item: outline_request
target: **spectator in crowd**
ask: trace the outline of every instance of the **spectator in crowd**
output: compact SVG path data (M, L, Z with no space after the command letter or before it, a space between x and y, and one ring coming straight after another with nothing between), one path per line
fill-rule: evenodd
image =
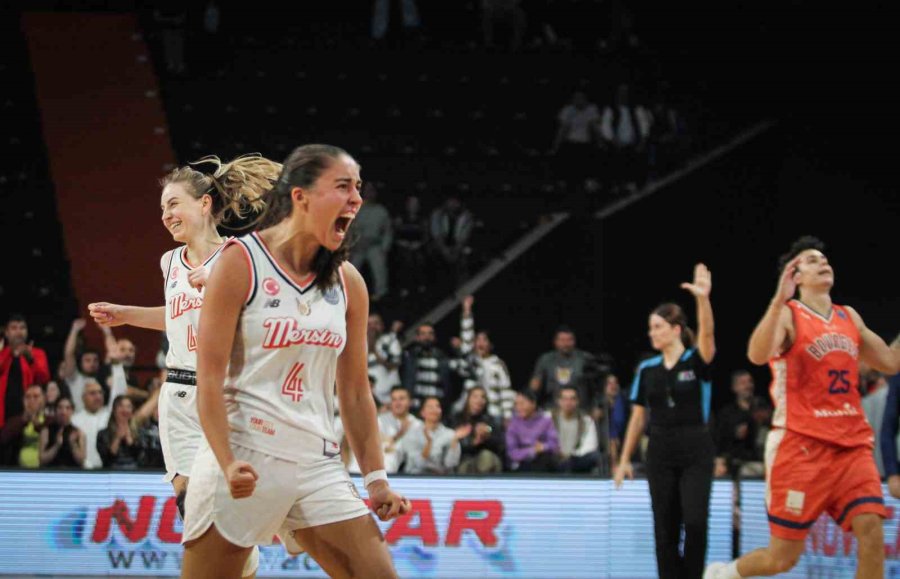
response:
M870 370L864 380L859 381L866 384L866 392L863 396L861 404L866 417L874 432L875 440L880 440L884 414L887 402L888 390L888 383L883 374L874 370ZM886 474L881 446L880 444L875 446L873 453L879 473L883 478Z
M416 0L374 0L371 26L371 38L376 41L383 41L387 36L390 24L391 10L391 5L394 1L399 3L402 16L402 24L404 31L413 31L419 28L421 24Z
M419 198L415 196L407 196L403 212L395 219L393 228L394 236L394 248L396 252L399 268L400 297L406 297L411 291L424 292L426 288L426 260L425 249L428 242L428 225L426 219L420 212L421 208Z
M565 472L588 473L597 468L599 464L599 443L596 425L591 415L585 412L579 408L578 392L572 385L561 388L558 398L558 407L552 413L553 422L558 435L560 454L559 470Z
M3 428L9 419L22 415L24 411L24 395L27 388L33 384L43 385L51 379L46 353L40 348L33 346L33 342L28 340L28 328L25 318L18 314L13 314L7 319L3 337L0 341L0 428Z
M111 468L119 470L133 470L137 468L141 452L138 436L138 425L134 415L133 404L127 396L119 395L113 401L112 408L106 428L98 432L96 444L104 468Z
M399 332L402 331L402 322L394 321L390 332L386 333L382 317L377 313L370 313L368 321L367 339L368 353L368 373L370 381L373 385L374 394L379 408L389 404L392 389L400 383L399 367L402 360L403 351L398 336Z
M0 464L8 466L18 466L24 468L38 468L40 464L40 432L46 425L47 420L44 414L45 397L41 385L33 384L27 387L24 397L24 410L23 414L9 418L0 433Z
M487 412L500 424L506 424L512 418L515 397L515 393L511 386L511 379L506 363L493 353L493 344L488 333L484 331L475 332L475 324L472 309L474 302L474 296L467 296L462 302L461 333L461 353L467 357L473 377L472 386L477 385L483 388L487 395ZM468 392L464 392L454 409L460 412Z
M573 94L571 102L563 107L558 114L558 129L550 152L558 155L561 160L561 167L576 180L580 181L589 176L590 168L596 165L597 149L597 136L600 118L600 114L597 106L589 101L587 96L583 91L578 91Z
M566 326L561 326L555 331L553 344L555 349L538 357L529 387L536 395L542 406L552 404L557 397L561 388L570 385L574 386L578 391L582 409L592 410L596 403L594 394L586 370L592 358L590 354L576 348L576 337L574 331Z
M429 396L424 399L420 414L422 422L412 426L403 438L402 446L405 457L404 470L407 474L424 474L439 475L451 473L459 463L461 454L460 440L469 435L472 429L470 425L460 427L454 431L441 423L442 411L440 398Z
M769 396L755 396L751 409L751 413L755 422L757 435L756 442L757 456L764 456L766 443L771 427L773 412L773 408Z
M56 411L56 406L59 399L63 396L67 397L71 399L71 396L64 382L61 388L59 381L51 380L46 385L44 389L45 396L44 415L48 418L52 419L55 415Z
M385 469L388 473L398 472L404 461L403 444L404 436L412 429L421 423L420 419L410 413L411 399L410 392L401 386L396 386L391 389L389 411L378 415L379 428L383 442Z
M515 402L516 413L506 431L506 442L507 456L512 469L521 472L552 472L557 470L558 463L559 443L558 434L550 416L538 409L536 393L530 389L517 394Z
M391 219L387 209L377 201L377 191L374 184L367 182L361 191L364 202L353 222L355 240L351 250L351 263L361 271L367 263L371 274L372 282L371 302L378 302L389 292L388 253L392 245L393 235Z
M430 220L430 234L439 263L439 277L446 275L452 276L449 280L453 287L457 286L468 277L468 260L471 250L469 243L474 227L474 218L471 212L464 207L459 197L454 194L450 194L445 203L433 211Z
M647 141L648 164L649 168L648 176L652 178L672 169L675 162L683 156L682 150L686 147L684 122L682 116L665 98L664 94L659 94L653 101L649 112L651 120Z
M99 469L104 465L97 447L98 433L109 425L111 412L109 405L104 403L104 399L102 387L96 380L88 379L85 383L82 399L83 406L81 411L76 412L72 418L72 424L84 433L86 442L86 457L83 464L85 469ZM114 368L114 372L120 375L113 381L114 387L110 397L114 400L125 393L125 386L124 371L118 363Z
M461 448L461 459L458 472L462 474L485 474L503 472L503 434L501 424L487 412L488 402L487 393L483 387L475 386L468 391L463 410L454 418L453 425L457 430L469 426L469 433L460 440Z
M482 14L482 29L485 48L492 51L495 47L494 41L496 29L499 23L503 29L509 30L509 52L517 52L521 47L527 24L525 11L521 8L522 0L481 0Z
M74 408L71 399L62 395L57 402L57 409L55 419L49 422L46 428L42 429L40 435L40 466L78 468L82 468L87 457L87 438L85 433L72 423ZM99 389L99 384L92 382L91 384Z
M735 397L734 402L721 409L715 422L714 436L717 453L715 464L715 476L720 477L730 473L734 476L761 476L765 473L761 455L757 447L757 423L753 416L754 400L754 380L747 370L738 370L731 375L731 387Z
M102 384L101 375L101 357L98 351L91 349L84 349L77 353L81 334L86 324L85 319L77 319L72 322L71 328L65 343L64 348L61 376L67 385L75 406L76 412L82 409L82 396L85 384L90 379Z
M624 185L631 190L636 189L639 175L642 170L640 163L641 154L645 146L650 127L650 116L644 108L631 104L629 86L624 84L618 86L614 104L605 108L603 112L600 127L609 155L608 166L614 170L612 176L614 184L618 186Z
M447 355L435 345L435 331L433 325L425 323L417 328L415 342L404 351L401 373L402 384L412 395L412 408L418 410L426 397L435 397L443 401L447 400L451 392L451 379Z
M463 339L455 335L450 341L450 349L448 361L450 372L452 397L448 397L448 402L455 398L456 402L451 408L453 414L462 410L467 390L477 385L474 366L474 362L471 352L465 353Z
M616 375L610 374L605 378L606 407L608 411L609 453L610 464L617 464L628 419L628 405L626 398L621 389L620 383Z
M134 367L136 356L136 348L133 342L126 338L116 339L110 327L99 326L103 333L106 347L106 363L110 369L116 364L120 365L123 371L126 382L126 394L131 398L134 405L140 405L149 398L149 393L145 388L141 388ZM105 384L107 392L111 391L113 387L112 382L115 378L111 371ZM106 399L107 403L109 399L107 395Z

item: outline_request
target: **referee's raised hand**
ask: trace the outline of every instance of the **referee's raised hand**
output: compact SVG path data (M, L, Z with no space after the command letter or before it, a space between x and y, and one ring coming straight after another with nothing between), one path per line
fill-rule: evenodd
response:
M680 287L688 291L697 298L706 297L710 296L712 283L710 270L702 263L695 264L693 283L682 283Z

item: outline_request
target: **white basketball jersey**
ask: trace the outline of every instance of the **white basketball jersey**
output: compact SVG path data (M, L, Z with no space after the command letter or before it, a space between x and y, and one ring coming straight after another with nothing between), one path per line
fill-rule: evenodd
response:
M166 368L196 371L197 357L197 334L200 310L203 300L203 292L192 287L188 280L188 273L196 267L188 263L186 245L171 251L168 268L165 277L166 321L166 332L169 344L166 360ZM201 264L210 270L222 251L224 244Z
M235 404L228 404L232 442L288 460L299 460L298 448L301 440L310 440L309 433L320 439L325 457L339 454L339 442L332 427L335 408L335 382L337 361L345 346L347 301L343 281L322 291L314 285L315 279L311 277L301 282L292 279L276 261L264 242L255 232L232 241L244 250L252 270L251 288L238 324L226 384L226 393L233 394Z

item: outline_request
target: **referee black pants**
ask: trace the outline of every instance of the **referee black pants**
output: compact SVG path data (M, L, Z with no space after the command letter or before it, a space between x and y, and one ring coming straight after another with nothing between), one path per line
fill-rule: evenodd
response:
M651 429L648 448L647 473L653 510L658 574L661 579L701 579L704 568L707 546L709 507L715 451L711 436L705 426L658 429ZM683 548L679 548L684 531Z

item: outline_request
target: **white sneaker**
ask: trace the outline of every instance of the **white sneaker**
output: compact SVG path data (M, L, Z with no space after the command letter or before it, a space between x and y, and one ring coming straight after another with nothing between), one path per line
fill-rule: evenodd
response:
M706 568L703 575L703 579L720 579L720 577L724 578L724 572L728 565L727 563L718 562L714 562L709 564Z

